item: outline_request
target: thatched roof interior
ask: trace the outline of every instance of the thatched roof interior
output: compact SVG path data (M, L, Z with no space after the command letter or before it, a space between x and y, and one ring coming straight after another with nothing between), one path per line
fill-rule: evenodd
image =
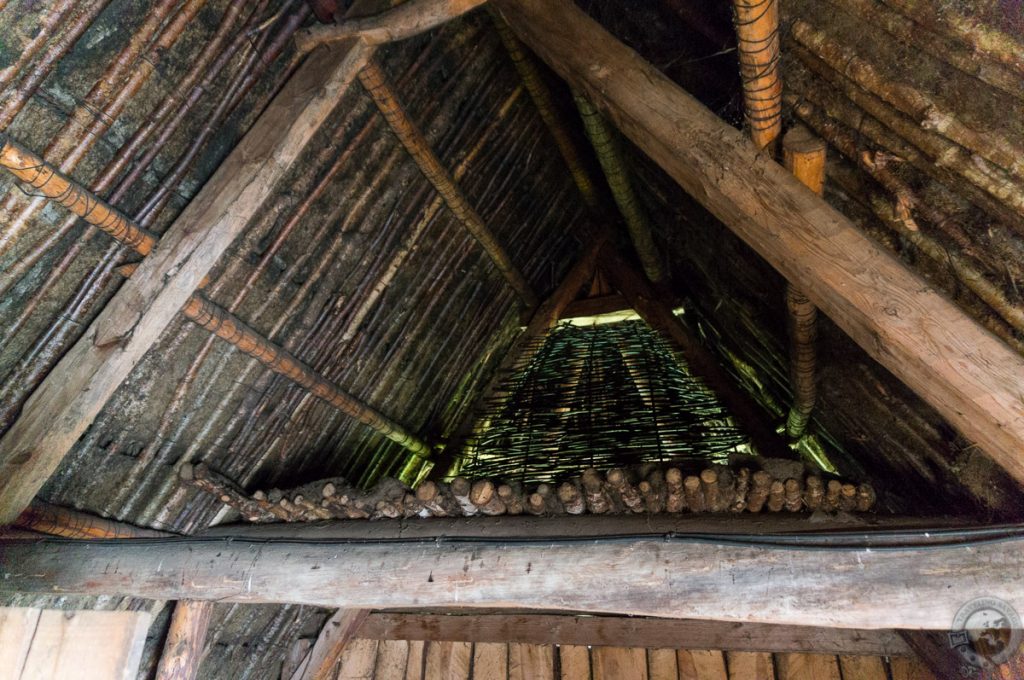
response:
M445 207L356 82L287 177L212 273L205 294L347 390L430 441L443 443L462 420L520 328L520 301L473 239ZM169 190L146 224L163 233L237 143L298 64L290 33L314 21L304 1L246 3L235 15L225 0L1 1L0 130L55 164L82 151L64 170L130 215L140 215L165 181ZM1024 180L1008 170L1002 195L980 186L970 169L932 157L951 142L928 130L926 140L907 140L897 122L917 124L812 54L793 29L799 21L873 66L881 80L913 87L992 144L1024 149L1024 118L1018 115L1024 91L1008 91L948 65L920 43L949 38L917 23L909 43L876 17L900 15L886 1L783 2L783 80L787 97L786 124L835 125L895 173L930 212L892 195L841 150L831 147L826 199L1017 351L1024 349L1019 280L1024 273ZM141 525L192 534L225 517L216 499L178 484L177 470L184 462L203 462L247 488L283 487L339 475L362 484L409 469L407 452L182 318L171 325L106 406L40 493L42 500ZM540 297L554 289L585 247L586 208L485 12L476 12L429 34L382 48L380 62L436 152ZM819 398L811 428L841 475L873 483L893 511L1006 519L1024 514L1024 497L1018 484L825 318L820 319ZM783 279L624 139L626 161L670 278L667 289L686 309L688 323L760 404L773 427L782 424L790 400ZM118 290L127 265L140 258L52 205L36 205L10 176L0 173L0 434L9 428L32 393ZM603 25L733 125L744 125L729 4L678 0L636 3L589 0L580 3ZM270 677L284 647L300 635L314 635L325 613L303 607L218 606L202 677ZM153 71L120 107L114 95L132 73L124 70L106 96L94 86L148 18L197 11L168 48L142 50ZM1021 18L1000 2L968 3L946 0L940 11L969 14L982 26L1020 36ZM543 69L561 115L596 177L599 172L565 84ZM182 102L195 93L195 103L174 106L111 182L102 174L170 96ZM22 65L18 60L49 17L64 11L45 49ZM211 63L231 44L238 50L217 71L204 66L195 91L188 72L214 45ZM856 89L896 120L879 121L850 97ZM154 627L150 663L158 649L165 614ZM615 237L625 256L634 258L624 228ZM70 43L66 55L46 64L61 39ZM913 231L895 212L908 205ZM119 190L117 181L133 170L137 178ZM83 606L127 606L122 601L89 602ZM975 275L997 294L985 298Z

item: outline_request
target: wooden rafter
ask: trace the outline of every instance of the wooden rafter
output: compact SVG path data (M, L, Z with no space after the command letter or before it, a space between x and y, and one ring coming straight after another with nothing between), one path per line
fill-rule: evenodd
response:
M453 214L484 250L494 265L520 297L527 308L537 305L537 298L521 271L515 266L507 252L456 183L450 171L444 167L420 129L415 124L401 105L382 68L370 58L359 74L360 82L373 99L379 111L403 146L419 167L423 175L435 188Z
M757 151L756 147L567 0L495 0L495 5L521 39L575 87L585 92L621 131L722 222L804 292L814 304L872 356L917 393L1019 481L1024 482L1024 399L1021 388L1024 360L973 320L781 167Z

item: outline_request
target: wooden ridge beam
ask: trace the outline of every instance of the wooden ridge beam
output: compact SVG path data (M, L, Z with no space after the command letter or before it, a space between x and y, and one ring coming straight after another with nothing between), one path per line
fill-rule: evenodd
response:
M1024 483L1024 360L1007 347L895 257L873 242L849 220L763 154L749 141L611 35L568 0L493 0L495 6L520 38L569 83L586 94L621 131L722 222L778 270L853 339L1019 481Z
M374 48L354 40L313 51L195 197L160 239L159 247L151 253L30 397L17 420L0 441L0 525L14 521L124 380L151 347L265 201L334 108L344 92L371 55Z
M270 540L206 537L81 541L54 538L0 541L0 594L23 593L106 595L168 600L192 599L246 603L287 603L356 609L443 606L549 608L554 604L574 611L759 623L869 629L947 629L962 604L982 595L1001 598L1018 610L1024 609L1024 554L1019 539L942 546L826 549L768 543L771 537L758 537L757 545L711 538L667 540L665 536L620 536L611 538L533 539L511 543L483 536L473 539L296 542L294 538Z
M395 640L454 641L510 643L694 649L715 649L727 651L792 652L884 656L913 656L913 652L897 631L807 627L747 623L743 624L676 619L521 613L476 613L460 609L455 613L373 612L357 632L356 637L364 639Z

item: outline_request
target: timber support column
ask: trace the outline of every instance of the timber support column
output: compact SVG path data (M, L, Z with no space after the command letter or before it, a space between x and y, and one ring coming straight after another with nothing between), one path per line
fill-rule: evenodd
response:
M790 366L793 400L787 420L786 433L792 439L798 439L806 430L817 397L816 378L817 354L816 350L817 328L817 309L802 291L788 282L786 288L786 302L789 313L790 355ZM825 177L826 143L801 126L789 130L783 139L783 162L786 168L806 186L819 195L823 194Z

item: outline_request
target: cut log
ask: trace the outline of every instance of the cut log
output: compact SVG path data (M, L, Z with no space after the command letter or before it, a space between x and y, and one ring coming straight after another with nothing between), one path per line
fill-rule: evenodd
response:
M373 49L361 43L345 43L313 52L160 240L160 245L124 285L33 394L18 419L0 442L0 525L14 521L120 385L154 343L267 198L333 109L359 70L364 66Z
M1024 360L973 320L773 161L757 153L756 147L573 5L569 0L494 0L495 5L519 37L574 87L581 90L633 141L697 200L801 290L850 337L1020 481L1024 482L1024 403L1020 388Z
M534 539L511 544L484 537L427 541L296 542L294 538L261 540L209 537L83 541L51 538L1 541L0 595L18 592L118 596L154 599L200 599L221 602L282 603L367 609L410 606L442 607L456 601L462 606L544 608L553 603L577 611L832 627L934 629L948 626L962 604L981 593L1003 599L1018 610L1024 607L1024 555L1018 540L982 541L918 549L892 546L884 550L850 547L842 550L808 549L807 537L791 548L762 535L756 544L669 539L662 535L613 538Z
M204 601L182 600L175 604L170 626L156 673L156 680L192 680L198 677L198 671L205 646L206 636L214 606L212 602Z

